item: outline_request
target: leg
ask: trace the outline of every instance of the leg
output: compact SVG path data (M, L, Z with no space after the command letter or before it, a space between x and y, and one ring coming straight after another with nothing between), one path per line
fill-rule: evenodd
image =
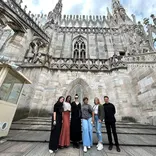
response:
M97 150L99 151L103 149L103 144L102 137L101 128L102 124L98 121L98 125L97 128L98 126L97 131L99 138L98 137L99 141L99 142ZM98 120L99 120L99 119L98 118Z
M102 124L98 121L97 125L97 129L98 139L100 143L104 142L102 140L102 135L101 128ZM99 119L98 118L98 120L99 120Z
M99 142L98 129L98 116L96 114L94 117L94 123L95 127L98 140Z
M92 127L92 123L91 125L92 118L88 119L88 126L89 140L89 145L87 146L93 146L93 136Z
M109 145L113 145L112 141L111 128L109 123L105 123L108 137Z
M116 132L116 126L114 121L112 124L111 122L111 126L114 138L115 144L117 146L119 146L117 133Z
M83 146L90 146L90 142L88 130L88 121L84 119L82 119L82 132L83 130L82 134Z

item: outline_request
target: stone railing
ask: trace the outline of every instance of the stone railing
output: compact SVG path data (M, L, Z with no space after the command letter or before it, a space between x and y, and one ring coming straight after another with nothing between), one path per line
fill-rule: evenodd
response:
M22 25L26 25L26 27L31 28L35 33L46 41L49 42L49 38L47 34L44 31L39 25L39 23L37 23L37 19L33 14L32 15L30 10L28 14L26 11L27 7L26 5L23 10L21 6L22 0L18 3L14 0L1 0L0 2L0 6L4 7L5 11L6 9L6 8L10 10L8 11L11 11L13 17L14 17L15 19L16 15L19 20L17 21L22 21Z
M126 64L156 64L156 52L152 52L148 53L140 54L137 55L125 56L123 60Z
M151 53L137 54L139 55L126 56L123 60L125 64L126 64L128 68L137 68L135 67L146 68L144 67L149 68L155 68L156 66L156 52L149 52Z
M25 58L24 62L23 63L18 62L17 64L22 67L27 68L28 68L47 67L48 69L53 70L61 70L80 71L89 71L100 72L98 71L105 72L110 72L114 70L123 69L127 69L127 67L125 63L123 62L121 57L116 55L108 59L82 59L64 58L51 58L53 57L45 54L40 54L40 56L39 57L31 58Z

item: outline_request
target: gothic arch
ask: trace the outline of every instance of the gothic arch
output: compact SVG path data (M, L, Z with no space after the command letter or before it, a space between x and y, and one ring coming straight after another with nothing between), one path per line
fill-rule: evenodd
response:
M78 87L80 87L80 88L83 92L83 97L82 98L85 96L87 96L90 100L93 96L92 90L87 82L81 78L77 78L71 82L70 83L66 85L66 89L63 91L63 95L65 96L70 95L73 97L75 94L74 90Z

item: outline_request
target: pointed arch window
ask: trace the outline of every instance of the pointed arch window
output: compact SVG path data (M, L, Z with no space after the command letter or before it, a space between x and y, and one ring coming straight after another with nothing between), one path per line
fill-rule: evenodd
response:
M81 36L79 37L78 37L74 43L74 56L73 54L74 59L86 59L86 46L85 42Z

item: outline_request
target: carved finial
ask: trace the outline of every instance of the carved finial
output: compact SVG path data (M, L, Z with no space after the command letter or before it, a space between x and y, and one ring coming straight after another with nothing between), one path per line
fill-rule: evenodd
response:
M156 25L156 18L154 14L152 14L151 17L152 18L155 25Z
M33 19L34 18L34 14L31 14L31 18Z
M133 21L136 25L136 18L134 14L131 15L133 19Z
M144 18L143 21L144 19L144 24L147 25L149 24L149 18Z
M29 11L28 13L29 17L31 15L31 11Z
M23 0L16 0L16 2L20 7L23 2Z
M26 4L24 7L24 11L26 12L27 6Z

